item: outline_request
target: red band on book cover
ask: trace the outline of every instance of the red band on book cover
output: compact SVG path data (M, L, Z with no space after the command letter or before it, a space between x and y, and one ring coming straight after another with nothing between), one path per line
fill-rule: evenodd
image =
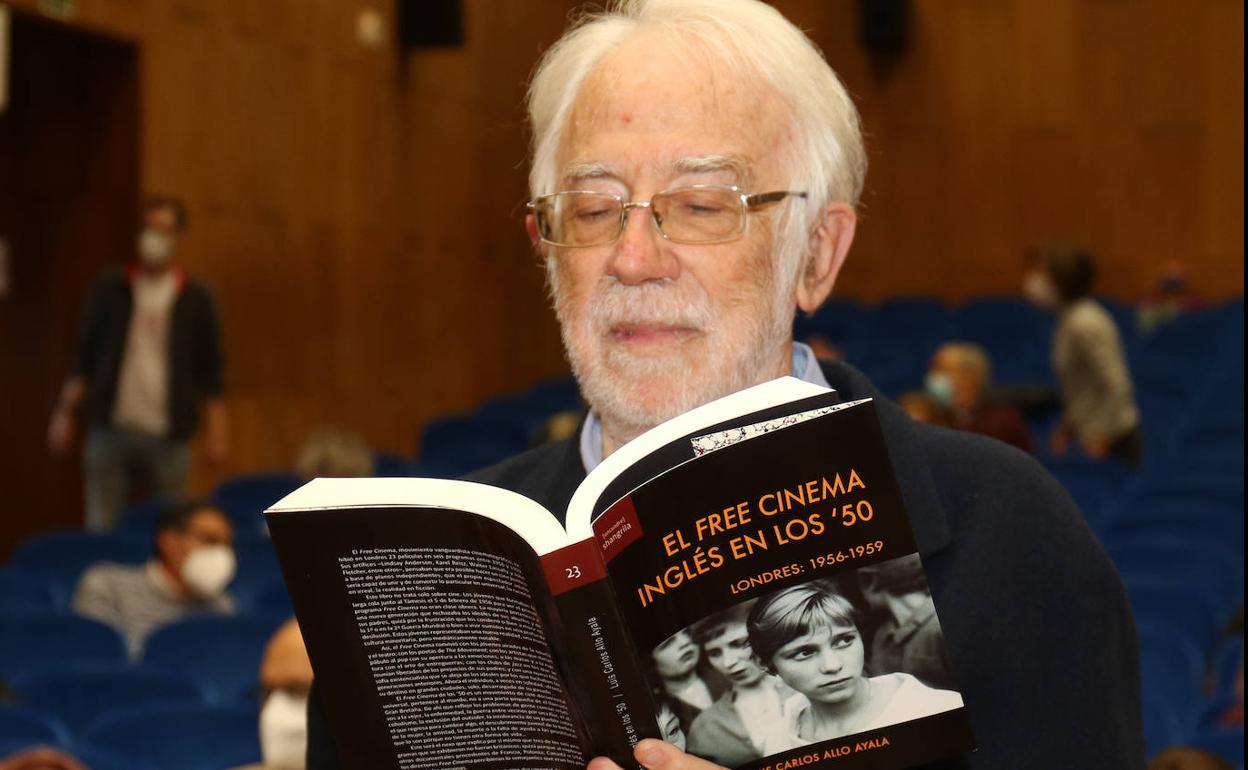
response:
M594 529L602 549L604 563L609 563L618 553L641 537L643 532L630 496L624 497L601 515L594 523Z
M605 566L598 550L598 544L591 538L551 552L541 557L541 562L547 582L553 594L558 595L605 577Z

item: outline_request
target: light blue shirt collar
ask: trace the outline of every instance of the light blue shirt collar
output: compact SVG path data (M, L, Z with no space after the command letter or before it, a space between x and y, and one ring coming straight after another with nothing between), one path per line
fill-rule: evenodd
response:
M602 442L602 425L596 412L591 408L583 425L579 441L579 449L582 461L587 473L597 467L603 461ZM831 387L822 370L815 355L809 346L803 343L794 341L792 359L792 375L809 383L828 388Z

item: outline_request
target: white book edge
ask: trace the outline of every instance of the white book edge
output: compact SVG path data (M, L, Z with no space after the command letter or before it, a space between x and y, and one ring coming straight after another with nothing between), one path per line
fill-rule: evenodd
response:
M593 536L592 511L600 496L616 477L653 452L684 436L742 415L829 392L829 388L807 382L793 376L785 376L739 391L696 408L652 428L613 452L579 485L568 506L566 524L570 541L577 542Z
M383 478L316 478L280 500L267 511L280 514L332 509L399 507L404 508L420 507L462 511L477 514L501 523L525 539L539 556L558 550L572 542L553 514L544 507L523 495L497 487L468 481L424 478L387 477ZM437 527L436 518L426 518L421 521L424 526Z

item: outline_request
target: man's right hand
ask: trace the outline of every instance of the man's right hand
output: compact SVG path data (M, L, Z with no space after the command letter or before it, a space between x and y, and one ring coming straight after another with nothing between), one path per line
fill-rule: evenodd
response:
M53 413L48 427L47 440L48 449L55 456L63 456L71 446L74 436L74 418L67 410L58 407Z

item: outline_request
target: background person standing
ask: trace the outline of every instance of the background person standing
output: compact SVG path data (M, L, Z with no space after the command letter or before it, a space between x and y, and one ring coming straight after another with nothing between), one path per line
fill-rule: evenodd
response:
M173 261L188 221L183 203L174 197L154 197L145 202L135 258L124 270L110 270L95 283L82 320L73 372L63 387L49 424L48 443L53 454L64 454L72 443L79 419L87 426L84 456L86 526L96 531L111 529L141 483L149 494L172 498L184 493L190 462L190 440L199 424L199 408L203 404L207 456L215 463L224 460L227 450L227 420L223 397L223 355L216 304L206 285L190 276Z

